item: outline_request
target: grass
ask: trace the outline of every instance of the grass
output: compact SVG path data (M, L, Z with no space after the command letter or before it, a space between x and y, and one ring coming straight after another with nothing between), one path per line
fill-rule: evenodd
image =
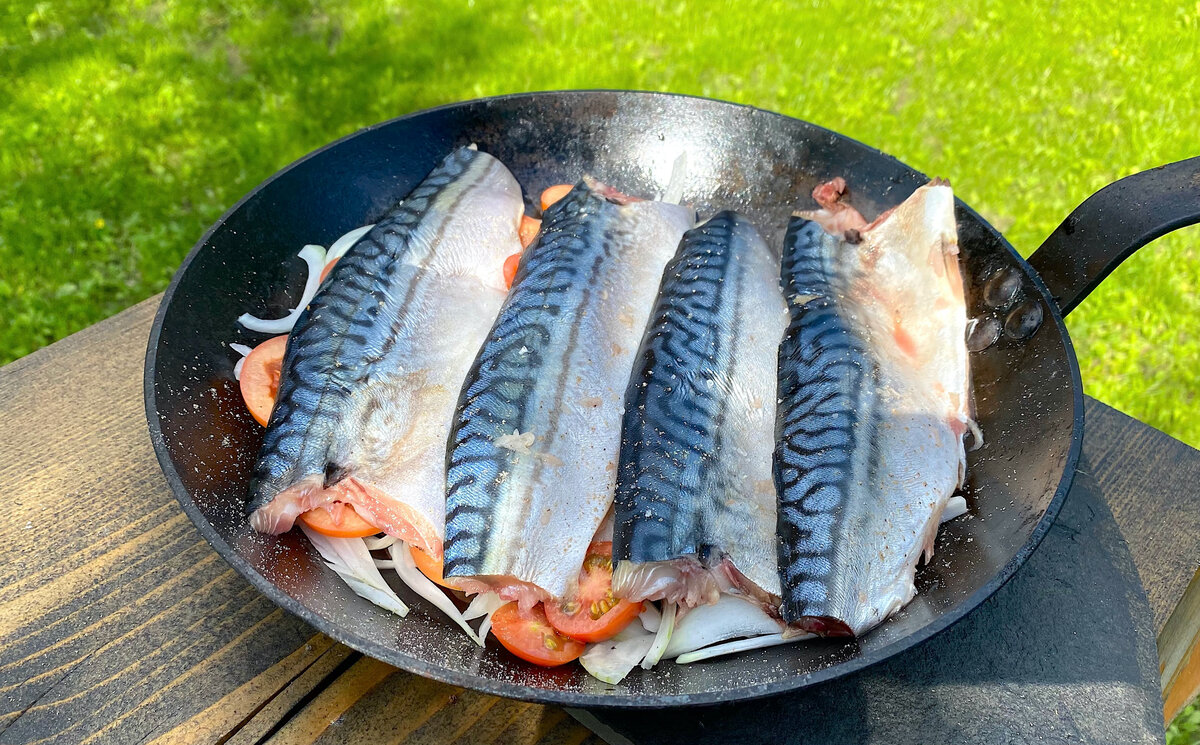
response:
M814 121L886 150L927 173L951 176L958 191L1027 254L1088 194L1114 179L1162 163L1200 154L1200 1L1148 6L1148 13L1100 0L1002 5L971 0L947 4L844 0L824 5L775 2L704 3L579 0L540 7L515 0L466 0L462 2L148 2L71 0L22 5L0 5L0 334L0 362L12 360L159 291L203 229L242 194L283 165L338 136L411 110L464 98L535 89L601 87L671 90L745 102ZM1069 320L1089 393L1194 445L1200 445L1200 420L1193 416L1200 389L1200 231L1191 228L1159 241L1113 275Z

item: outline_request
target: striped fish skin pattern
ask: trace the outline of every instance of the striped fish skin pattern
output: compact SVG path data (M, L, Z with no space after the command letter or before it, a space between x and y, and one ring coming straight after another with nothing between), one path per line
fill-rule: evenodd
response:
M776 556L776 492L771 469L774 445L777 351L789 316L779 284L780 260L747 218L726 210L686 233L676 254L664 272L660 292L640 349L627 392L615 505L614 558L635 564L688 561L714 568L724 559L768 596L780 595ZM643 587L638 587L637 574L619 571L613 588L621 597L660 599L696 596L679 587L649 593L650 575L643 575Z
M659 277L695 214L689 208L653 201L630 201L604 185L586 179L546 212L540 235L525 252L509 295L465 383L448 447L445 577L469 578L517 594L526 604L541 596L563 596L577 577L589 543L612 504L620 436L621 410L633 359L655 299Z
M950 187L925 186L883 220L847 240L802 217L793 217L785 238L782 275L791 318L779 354L779 400L774 474L778 491L779 573L783 591L782 616L795 628L830 635L862 635L907 604L915 594L915 567L921 555L930 556L942 509L966 476L963 435L971 418L965 344L965 315Z
M500 161L471 147L456 150L340 259L296 324L285 353L278 396L252 477L248 509L254 529L271 533L287 531L299 513L333 501L348 502L374 524L437 555L440 551L444 520L444 448L462 382L504 299L503 261L520 250L517 227L524 208L519 185Z

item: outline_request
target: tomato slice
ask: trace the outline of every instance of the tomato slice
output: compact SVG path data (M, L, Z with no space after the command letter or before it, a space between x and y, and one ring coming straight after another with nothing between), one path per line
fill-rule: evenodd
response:
M504 263L503 268L503 274L506 286L511 288L516 275L521 257L520 253L509 255Z
M527 248L536 237L541 227L542 221L538 219L522 216L519 227L519 238L522 248Z
M299 518L309 527L318 532L331 537L356 538L375 535L381 532L379 528L368 522L354 510L352 505L339 502L335 502L301 514Z
M615 598L612 589L612 576L613 570L611 541L590 544L580 575L577 591L572 595L546 603L545 613L550 624L562 634L583 642L597 642L610 639L632 622L642 610L642 603Z
M243 361L240 377L240 389L247 408L256 421L266 427L278 393L283 357L286 349L287 335L280 335L267 340L255 347Z
M549 187L542 192L540 198L540 204L543 211L564 197L573 189L573 185L569 184L560 184Z
M416 566L421 573L436 584L448 589L457 590L452 580L446 580L443 575L443 563L423 550L414 546L410 546L410 552Z
M498 609L492 616L492 632L504 647L513 654L529 662L546 667L553 667L565 664L578 658L586 648L584 644L559 633L549 624L541 603L526 612L520 611L517 603L510 603Z

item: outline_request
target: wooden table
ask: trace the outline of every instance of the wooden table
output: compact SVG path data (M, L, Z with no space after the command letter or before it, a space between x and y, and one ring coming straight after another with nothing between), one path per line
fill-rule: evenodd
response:
M0 743L60 742L131 743L391 742L422 743L598 743L602 740L563 710L500 699L421 679L360 655L280 611L231 570L201 538L171 496L150 447L144 420L141 379L146 340L157 297L0 370L0 481L6 485L0 535L9 551L0 572ZM1025 569L982 608L941 636L887 663L810 694L674 717L577 714L615 742L715 742L767 740L787 742L1162 741L1162 725L1155 637L1170 622L1190 641L1170 654L1200 665L1194 642L1197 591L1180 606L1200 556L1200 455L1185 446L1090 399L1081 473L1058 523Z

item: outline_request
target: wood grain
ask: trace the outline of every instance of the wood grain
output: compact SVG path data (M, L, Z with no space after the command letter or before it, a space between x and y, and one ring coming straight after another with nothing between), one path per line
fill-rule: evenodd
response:
M1129 547L1153 609L1156 631L1161 631L1200 566L1200 452L1094 399L1088 399L1086 414L1086 423L1104 421L1103 437L1088 438L1093 475L1106 486L1106 495L1119 529Z
M1170 721L1191 701L1200 696L1200 571L1196 572L1179 604L1168 619L1158 639L1158 646L1165 719Z
M1101 403L1088 400L1087 421L1104 421L1105 435L1088 439L1095 477L1105 483L1115 521L1130 550L1153 611L1161 666L1165 719L1169 721L1200 693L1200 552L1200 452Z
M0 476L7 484L6 509L0 512L0 538L14 549L0 567L0 743L60 742L172 743L502 743L506 745L602 742L559 709L499 699L418 678L358 654L277 609L224 564L202 540L169 493L150 448L143 415L141 376L147 332L158 298L152 299L0 370L0 401L7 425L0 429ZM1196 568L1199 511L1195 491L1177 485L1200 483L1200 458L1186 447L1089 399L1089 419L1114 422L1091 452L1084 478L1116 485L1105 492L1136 495L1112 500L1113 515L1152 603L1155 630L1182 625L1185 640L1196 616L1170 616ZM1197 657L1193 640L1170 650L1177 679L1190 682ZM1182 688L1163 687L1169 696L1186 696Z
M169 492L150 446L142 404L142 368L149 328L159 298L153 299L0 369L0 401L6 425L0 428L0 477L6 485L5 509L0 512L0 536L10 555L0 566L0 742L180 743L351 742L368 732L387 736L379 741L474 742L502 736L511 743L582 742L591 734L560 711L466 693L395 670L336 643L275 607L228 567L201 538Z

